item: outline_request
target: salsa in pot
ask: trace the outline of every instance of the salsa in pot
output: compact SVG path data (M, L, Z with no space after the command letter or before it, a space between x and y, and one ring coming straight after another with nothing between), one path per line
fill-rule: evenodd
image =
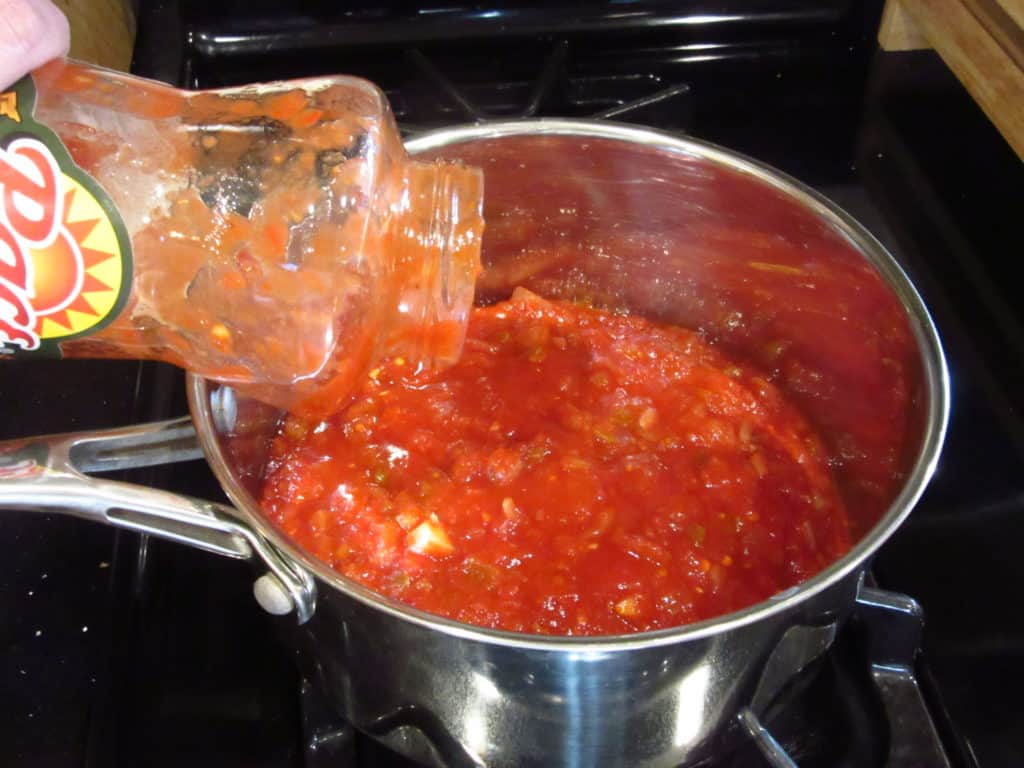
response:
M514 631L561 635L607 635L676 626L741 609L806 579L842 555L851 546L848 522L822 444L802 416L757 369L729 359L694 332L585 306L543 300L521 290L509 301L474 310L462 359L446 371L417 376L404 359L395 356L376 369L355 401L343 411L319 423L289 416L274 440L263 493L263 509L299 544L343 574L379 592L426 611L471 624Z

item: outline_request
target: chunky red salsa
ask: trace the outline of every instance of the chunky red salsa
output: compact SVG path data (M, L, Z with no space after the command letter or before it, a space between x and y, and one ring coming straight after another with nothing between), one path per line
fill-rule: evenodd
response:
M846 513L831 476L823 446L804 419L756 369L727 358L694 332L578 305L544 301L522 291L510 301L474 311L463 356L455 366L426 378L413 376L399 357L377 368L354 404L319 424L289 417L275 439L262 501L268 513L299 544L343 574L409 605L471 624L524 632L567 635L620 634L685 624L743 608L804 580L842 555L851 546Z

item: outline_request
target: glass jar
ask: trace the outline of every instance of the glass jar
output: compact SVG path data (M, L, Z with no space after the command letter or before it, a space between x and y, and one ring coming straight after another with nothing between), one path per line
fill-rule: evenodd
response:
M67 61L56 61L36 71L0 96L0 345L8 355L147 358L170 362L293 411L328 412L342 404L350 391L382 355L403 357L413 369L451 363L460 351L480 263L482 176L477 170L449 162L412 162L405 152L384 95L370 83L353 77L326 77L195 92Z

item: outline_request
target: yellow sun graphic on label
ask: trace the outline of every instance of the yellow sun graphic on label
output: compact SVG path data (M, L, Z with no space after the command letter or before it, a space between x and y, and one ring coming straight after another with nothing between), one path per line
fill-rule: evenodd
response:
M33 304L37 318L36 331L41 339L57 340L79 334L102 322L112 311L117 301L125 275L125 263L116 232L101 204L89 190L68 174L64 174L64 209L62 226L54 242L44 248L31 250L33 274Z

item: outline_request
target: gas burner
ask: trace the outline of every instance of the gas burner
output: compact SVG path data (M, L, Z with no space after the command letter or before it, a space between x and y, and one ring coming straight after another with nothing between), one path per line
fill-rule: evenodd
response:
M893 768L912 765L921 768L950 768L951 763L915 674L923 626L923 611L912 598L899 594L862 585L850 626L841 633L828 653L794 678L760 718L749 708L740 713L740 719L753 744L720 765L729 768L753 765L755 750L770 768L804 768L872 765Z

